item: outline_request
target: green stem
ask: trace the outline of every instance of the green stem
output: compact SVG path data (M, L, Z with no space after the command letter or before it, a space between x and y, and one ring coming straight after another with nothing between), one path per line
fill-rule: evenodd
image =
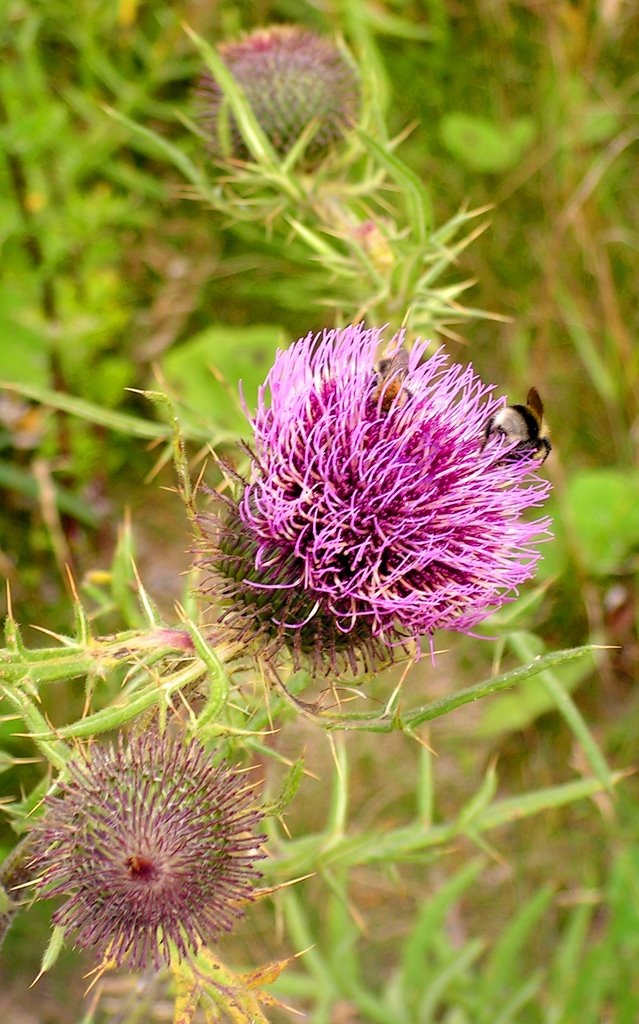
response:
M288 879L317 870L317 865L327 868L336 867L351 867L374 863L387 863L403 859L423 859L428 851L447 845L465 833L463 821L454 821L424 829L421 821L386 834L372 833L350 836L327 842L325 833L312 835L286 844L286 855L267 864L265 870L269 877ZM549 809L563 806L594 795L606 789L599 779L591 777L513 797L491 804L473 818L472 829L478 833L512 823ZM624 778L626 773L618 772L611 777L615 785Z
M129 631L80 644L61 637L62 645L54 648L28 649L0 649L0 680L7 685L20 683L28 679L32 686L91 675L103 677L127 660L144 659L144 663L148 665L176 651L192 651L193 645L188 633L184 630L161 628L141 632Z
M322 723L327 730L359 729L372 732L389 733L397 729L410 731L427 722L447 714L464 705L510 688L548 669L577 659L598 649L597 645L587 645L583 647L552 652L536 658L532 662L413 710L402 715L378 716L373 713L366 713L337 716L321 716Z

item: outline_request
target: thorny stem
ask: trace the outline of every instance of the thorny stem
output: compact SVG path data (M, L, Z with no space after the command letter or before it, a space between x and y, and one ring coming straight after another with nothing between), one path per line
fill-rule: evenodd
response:
M27 678L32 682L41 684L86 676L104 676L124 661L140 658L148 665L176 651L193 652L193 642L188 632L180 629L160 628L142 632L126 632L97 639L90 639L86 645L67 640L61 647L27 650L4 649L0 651L0 678L4 684L17 684Z

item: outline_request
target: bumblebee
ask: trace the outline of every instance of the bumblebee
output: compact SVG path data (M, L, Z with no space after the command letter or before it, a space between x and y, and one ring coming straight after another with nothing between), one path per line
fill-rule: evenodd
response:
M410 392L405 384L407 376L409 357L405 348L400 348L391 355L380 360L376 370L376 383L371 397L374 403L380 403L380 407L384 414L388 412L396 399L399 407L403 406L410 396Z
M525 404L515 404L500 410L487 422L484 438L484 447L491 437L498 436L504 437L510 442L517 442L516 446L505 455L505 461L513 461L526 456L540 457L540 466L547 458L552 448L551 442L545 434L545 426L543 417L544 407L540 396L535 387L530 387Z

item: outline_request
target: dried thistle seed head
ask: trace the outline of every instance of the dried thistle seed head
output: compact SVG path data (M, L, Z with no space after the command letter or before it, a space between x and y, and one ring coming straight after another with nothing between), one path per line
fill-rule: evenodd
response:
M310 654L312 663L334 669L335 657L344 653L352 666L366 656L374 663L399 646L442 629L466 632L515 595L519 584L533 576L540 553L537 545L548 533L549 519L525 517L546 498L550 485L535 475L529 461L508 462L485 446L485 425L500 405L470 366L449 365L443 351L425 358L428 342L416 342L397 375L380 390L378 357L383 345L383 331L356 326L309 335L278 355L259 396L253 424L255 450L251 476L216 537L208 560L214 574L213 588L223 597L222 624L237 627L239 639L254 640L272 655L284 644L299 655ZM397 351L404 335L394 338L386 350ZM386 401L392 383L393 399Z
M305 152L307 162L318 163L356 120L359 104L359 85L353 69L332 41L302 27L291 25L261 28L239 40L220 45L219 52L237 82L241 86L258 121L278 155L285 156L311 121L316 122L316 131ZM248 159L250 155L232 115L228 113L221 88L211 75L205 74L199 79L196 89L200 102L203 123L210 136L212 152L216 155ZM228 117L230 152L225 151L223 117Z
M253 835L261 815L245 776L224 765L214 766L204 748L195 740L185 743L152 732L111 748L92 747L84 756L68 765L69 779L45 803L45 814L34 830L34 869L38 872L37 895L68 897L53 916L53 922L75 937L76 944L135 969L169 963L172 956L191 958L200 946L232 928L252 894L252 883L260 875L254 864L263 856L258 850L263 837Z

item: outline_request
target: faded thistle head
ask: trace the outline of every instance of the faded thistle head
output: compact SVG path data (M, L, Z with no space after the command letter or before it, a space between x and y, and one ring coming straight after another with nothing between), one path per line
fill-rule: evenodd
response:
M316 162L324 157L330 148L354 122L359 108L359 86L354 70L332 41L302 27L276 25L254 31L239 40L220 45L219 52L237 82L243 89L249 104L261 127L279 156L285 156L312 120L317 127L305 153L307 161ZM249 155L236 123L227 109L221 88L210 74L204 74L197 84L203 123L209 134L212 152L217 156L247 159Z
M402 368L381 385L377 368L383 331L358 325L309 335L278 355L260 394L253 422L254 446L251 474L238 495L211 525L212 544L203 561L210 571L208 589L219 604L218 629L269 659L286 646L299 664L307 657L315 668L335 670L344 656L352 669L391 660L394 650L441 629L466 632L515 595L520 584L533 576L539 556L537 544L548 531L548 518L526 519L524 514L543 503L550 486L535 474L532 459L504 459L504 439L486 441L486 424L502 405L469 365L450 364L442 351L427 356L428 342L418 341L404 357ZM401 344L403 333L393 339L391 349Z
M252 882L260 875L255 866L262 837L252 834L261 817L246 777L224 765L216 766L196 739L186 743L153 732L120 742L115 748L93 746L83 757L68 764L68 778L45 803L45 814L34 830L34 870L39 873L37 895L68 897L54 913L53 922L74 935L78 946L94 948L99 956L138 970L151 962L156 968L172 959L193 956L199 947L231 929L252 894Z

